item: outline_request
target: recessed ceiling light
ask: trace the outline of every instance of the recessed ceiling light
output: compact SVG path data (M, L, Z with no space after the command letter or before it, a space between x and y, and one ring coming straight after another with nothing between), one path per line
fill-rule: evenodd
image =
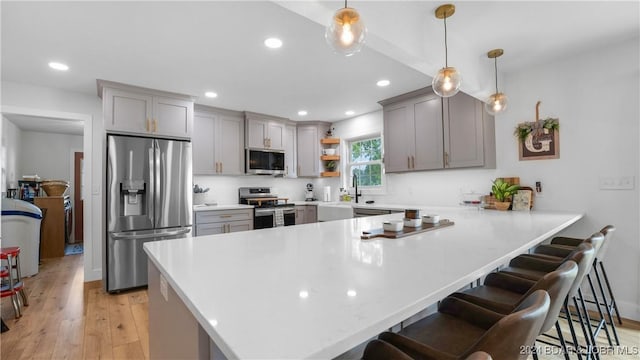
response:
M390 85L390 81L385 79L381 80L380 80L375 84L380 87L385 87L389 85Z
M355 114L355 111L351 110L348 111L347 112L346 110L345 115L350 116Z
M309 113L305 110L300 110L299 112L298 110L298 115L301 116L305 116Z
M217 98L218 94L214 92L210 91L206 92L205 91L205 96L209 98Z
M283 43L282 40L281 40L277 38L269 38L264 41L265 46L269 47L267 48L276 49L282 47Z
M50 68L61 71L67 71L69 68L69 66L65 64L57 62L49 62L48 65Z

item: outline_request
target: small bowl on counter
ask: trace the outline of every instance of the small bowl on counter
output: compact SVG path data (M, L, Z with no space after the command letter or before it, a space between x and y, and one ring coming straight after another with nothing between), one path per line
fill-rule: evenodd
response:
M435 224L439 223L440 219L440 216L438 215L433 214L429 215L424 215L422 218L422 222L428 224Z
M402 231L404 223L402 220L389 220L391 221L387 221L383 222L383 227L384 231L397 232Z
M415 219L411 218L404 218L403 221L405 227L413 227L413 228L421 226L422 222L423 221L419 218Z

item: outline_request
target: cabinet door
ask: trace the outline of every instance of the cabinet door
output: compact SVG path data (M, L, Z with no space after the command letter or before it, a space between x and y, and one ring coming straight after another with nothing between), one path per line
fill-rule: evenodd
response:
M192 134L193 116L193 102L184 100L161 97L154 97L154 119L153 130L154 134L176 137L190 138Z
M313 223L317 222L317 206L313 205L307 205L305 211L304 218L305 216L305 223Z
M265 140L267 137L267 122L253 119L249 119L246 123L247 129L246 127L247 134L246 139L247 143L246 145L248 148L261 149L265 148Z
M422 98L414 103L415 154L415 157L411 159L412 165L412 170L419 170L440 169L444 168L443 137L442 104L441 98L435 95Z
M445 100L446 110L444 134L445 167L452 168L456 168L480 166L484 166L484 151L483 134L482 103L467 94L459 93L454 96Z
M295 126L286 125L285 128L285 177L292 178L296 178L297 176L297 136L297 131Z
M384 158L385 172L389 173L407 171L411 169L411 157L414 153L414 136L410 133L413 129L413 108L409 102L399 103L385 107L383 116L384 126Z
M203 113L196 113L194 116L194 133L192 138L193 174L196 175L210 175L215 174L218 169L214 155L215 116L213 114Z
M269 138L268 144L270 149L276 150L280 150L285 151L285 126L283 123L273 122L268 122L268 140Z
M244 128L243 119L226 116L219 116L217 121L216 134L216 144L215 148L216 154L216 160L219 164L218 172L222 174L231 175L239 175L244 173L244 146L243 142L244 134L243 132Z
M300 177L319 177L319 164L320 160L319 155L319 148L320 146L318 138L318 130L316 126L300 126L297 130L297 141L298 145L297 147L298 151L297 155L298 167L297 175Z
M306 206L302 205L298 206L295 206L295 224L297 225L306 223L305 222L305 210Z
M245 221L239 221L228 223L228 224L227 228L228 232L235 232L252 230L253 228L253 221L247 221L249 220Z
M153 97L149 95L133 93L115 89L106 88L104 95L104 125L106 130L120 131L138 133L151 133L151 124L153 104Z
M196 225L196 236L212 235L217 234L225 233L226 227L224 223L212 223L210 224L202 224Z

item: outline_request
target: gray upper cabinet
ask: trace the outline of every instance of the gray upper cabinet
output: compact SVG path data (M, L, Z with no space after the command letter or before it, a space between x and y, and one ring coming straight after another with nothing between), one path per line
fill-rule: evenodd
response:
M244 118L243 113L197 105L194 120L194 134L192 139L193 153L193 175L239 175L244 173Z
M287 124L285 127L285 172L284 176L290 178L297 178L297 130L295 125L291 124Z
M388 173L449 168L482 167L495 169L495 150L494 119L483 111L483 103L464 93L459 93L453 97L443 100L432 92L430 88L426 88L379 102L383 105L384 119L384 157L385 169Z
M433 94L424 96L392 104L384 107L384 160L386 172L400 172L418 170L438 169L443 167L442 107L440 98Z
M320 140L329 128L330 123L318 122L312 123L304 123L304 125L298 125L297 130L297 177L319 177L321 172L320 153Z
M246 147L253 149L263 149L285 151L285 121L288 119L274 117L272 116L248 112L246 112Z
M140 134L154 136L163 136L177 138L191 138L193 127L193 100L190 96L136 87L108 81L98 80L98 91L103 100L103 110L105 130L112 132Z
M483 104L467 94L459 93L452 97L444 100L445 110L444 122L446 125L444 128L444 147L445 151L444 158L446 168L454 168L475 167L484 166L484 153Z

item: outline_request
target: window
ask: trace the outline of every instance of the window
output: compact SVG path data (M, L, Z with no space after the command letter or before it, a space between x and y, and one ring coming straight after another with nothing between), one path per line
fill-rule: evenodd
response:
M374 189L382 187L383 183L382 145L381 137L377 137L354 140L349 142L349 149L347 171L349 175L348 186L353 185L353 175L356 175L358 180L358 186L365 189Z

